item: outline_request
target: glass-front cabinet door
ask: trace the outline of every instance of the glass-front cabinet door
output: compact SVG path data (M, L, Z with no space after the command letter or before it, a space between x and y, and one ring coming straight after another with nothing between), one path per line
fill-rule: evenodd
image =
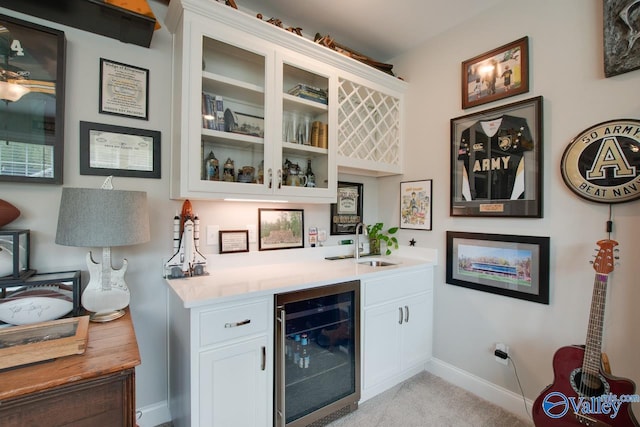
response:
M181 84L174 93L188 93L188 99L177 98L175 106L180 105L180 131L173 134L179 141L179 148L173 150L173 160L180 169L173 168L172 197L223 199L235 198L298 201L313 203L335 203L337 182L337 167L335 161L337 112L329 103L337 99L337 79L332 68L234 28L223 25L206 25L196 18L189 21L185 19L181 41L183 49L176 55L181 56Z
M273 150L269 144L270 126L269 116L274 114L269 110L270 101L267 94L266 82L273 77L273 53L268 49L248 43L243 46L241 33L225 32L224 36L210 34L203 30L201 37L194 37L201 45L201 59L196 55L192 60L193 66L197 67L199 78L193 80L190 107L197 110L189 113L190 129L198 129L189 139L189 188L197 191L234 194L268 194L273 172L271 154Z
M335 200L337 181L337 170L334 159L336 122L335 108L328 108L335 99L335 78L329 69L321 63L291 53L277 56L279 66L276 91L280 94L278 101L280 106L281 118L278 123L280 136L276 156L282 166L282 194L318 198L328 198L330 202Z

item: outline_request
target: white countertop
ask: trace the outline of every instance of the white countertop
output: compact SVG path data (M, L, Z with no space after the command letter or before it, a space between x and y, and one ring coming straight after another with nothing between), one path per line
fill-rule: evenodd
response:
M182 299L185 309L213 303L274 294L364 278L374 275L392 274L400 269L420 268L427 265L434 266L437 258L435 250L419 248L402 248L390 256L363 257L360 262L379 258L395 264L390 266L377 267L356 263L354 259L326 260L324 256L344 255L344 248L334 247L338 249L324 248L314 248L280 251L276 254L272 253L253 253L214 255L207 256L209 275L178 279L167 279L170 289Z

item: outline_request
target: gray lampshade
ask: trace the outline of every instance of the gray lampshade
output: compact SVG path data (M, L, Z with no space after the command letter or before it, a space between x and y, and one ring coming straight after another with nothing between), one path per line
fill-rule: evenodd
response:
M102 247L125 246L143 243L150 239L148 208L146 192L102 189L76 188L63 188L59 213L57 231L55 242L62 245L84 247Z

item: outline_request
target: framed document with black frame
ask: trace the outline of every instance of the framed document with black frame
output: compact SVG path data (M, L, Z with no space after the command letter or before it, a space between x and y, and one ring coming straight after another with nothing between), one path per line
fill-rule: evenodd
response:
M542 153L543 143L542 120L542 96L451 119L451 183L450 216L523 217L542 218Z
M118 176L161 179L161 132L148 130L80 121L80 175L87 175Z

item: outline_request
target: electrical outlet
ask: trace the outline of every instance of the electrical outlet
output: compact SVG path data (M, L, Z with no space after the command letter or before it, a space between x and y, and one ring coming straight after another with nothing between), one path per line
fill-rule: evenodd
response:
M219 241L219 232L220 228L219 225L207 225L206 231L207 231L206 235L207 237L206 241L208 245L217 246Z
M495 351L499 350L503 352L508 355L509 353L509 348L506 344L502 343L496 343L494 351L495 355ZM504 365L508 365L508 358L504 359L500 357L496 356L494 356L496 361L497 362Z

